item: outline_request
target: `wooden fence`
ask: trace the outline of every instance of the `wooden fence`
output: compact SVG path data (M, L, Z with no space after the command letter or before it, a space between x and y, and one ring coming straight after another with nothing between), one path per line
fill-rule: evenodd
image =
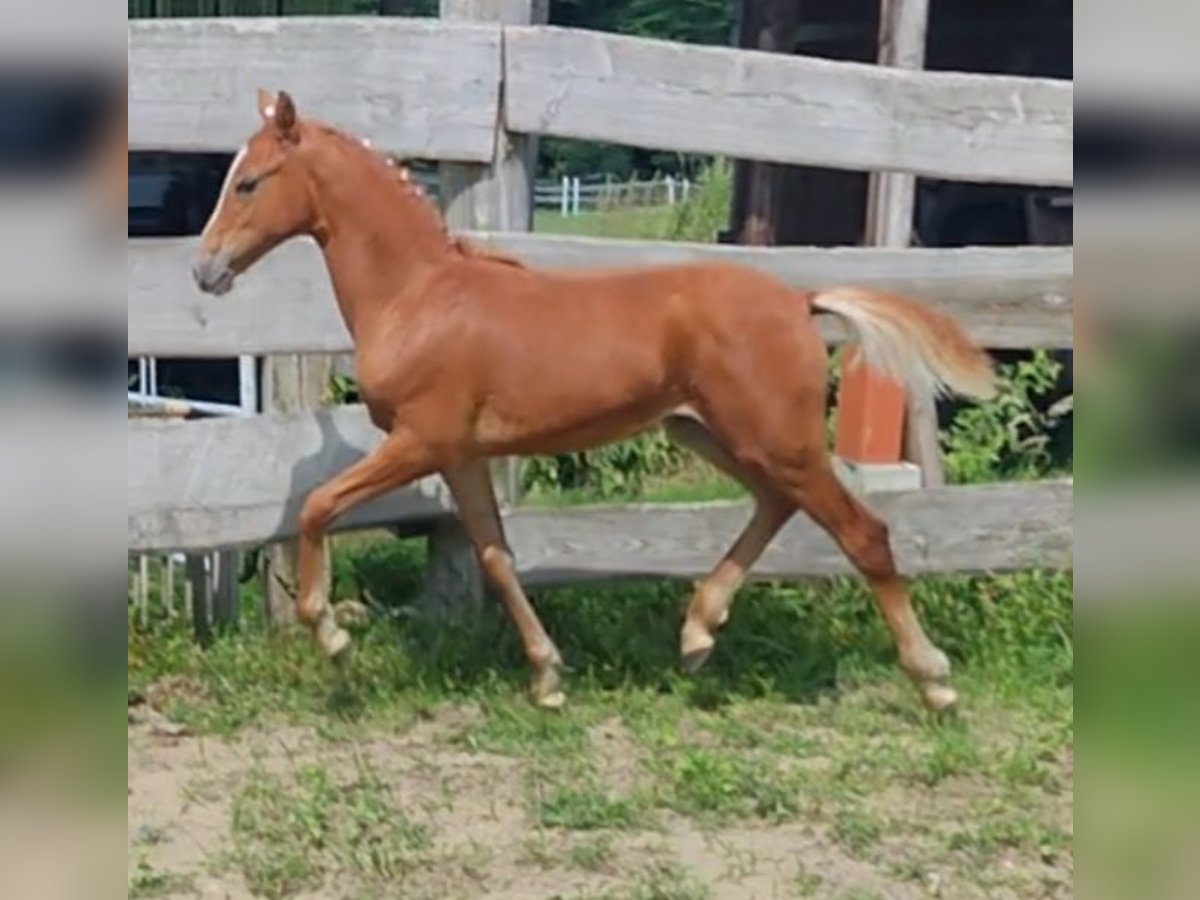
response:
M441 162L451 227L474 228L473 239L538 266L603 266L714 258L735 261L808 288L847 282L917 294L962 321L976 338L995 349L1072 346L1072 248L970 248L961 250L756 248L527 235L529 172L515 148L528 136L551 135L800 164L909 173L970 181L1069 186L1072 180L1073 84L1040 79L912 71L528 25L529 1L491 3L494 22L388 19L255 19L134 21L129 28L130 148L233 151L254 127L254 88L285 87L311 113L369 139L380 149ZM297 510L306 492L367 452L381 437L357 406L287 415L191 422L129 421L128 545L131 551L192 550L260 543L294 536ZM204 298L191 286L188 264L194 240L131 240L129 247L129 354L191 357L346 352L351 346L315 248L299 241L285 245L244 277L231 298ZM743 504L506 511L520 570L534 583L634 576L697 576L709 568L745 522ZM872 501L890 522L902 568L909 572L980 571L1072 565L1072 489L1069 481L938 489L881 495ZM392 524L419 534L446 518L452 508L440 480L430 479L353 511L338 527ZM847 570L843 558L812 524L798 519L777 539L758 570L762 576L824 575ZM460 12L469 17L479 5L463 0Z

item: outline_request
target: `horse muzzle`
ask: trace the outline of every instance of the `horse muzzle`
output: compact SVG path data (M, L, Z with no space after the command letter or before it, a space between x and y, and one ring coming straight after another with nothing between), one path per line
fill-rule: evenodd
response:
M222 251L211 253L202 251L196 258L192 267L192 274L197 285L201 291L214 295L222 295L228 292L233 286L236 274L233 268L230 253Z

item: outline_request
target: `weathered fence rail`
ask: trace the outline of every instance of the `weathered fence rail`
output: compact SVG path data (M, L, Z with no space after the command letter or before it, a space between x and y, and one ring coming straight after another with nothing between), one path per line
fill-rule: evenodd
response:
M311 489L362 457L383 438L359 405L299 413L196 421L129 420L128 426L128 544L130 551L191 550L259 543L294 536L300 503ZM353 510L344 517L343 528L391 522L399 526L434 519L450 510L441 479L429 479Z
M707 574L751 516L748 502L691 504L665 504L557 509L519 509L506 514L506 528L524 580L531 584L558 584L619 577L700 577ZM1072 567L1072 482L1052 481L952 487L869 495L868 503L888 522L898 568L906 575L954 572L983 573L1039 568L1060 569ZM852 566L826 533L807 517L797 516L784 528L752 570L757 579L789 579L854 574Z
M192 422L137 420L129 422L129 550L199 550L295 537L298 504L322 479L361 458L382 439L359 405L301 414ZM647 504L605 507L518 509L505 514L511 539L523 572L533 582L546 583L626 576L698 576L709 569L750 515L746 502L696 504ZM1070 480L876 494L870 501L889 523L902 570L910 574L946 571L998 571L1038 567L1061 567L1070 565L1073 493ZM806 519L800 517L781 534L756 570L761 577L844 574L851 569L826 534ZM417 527L453 513L453 504L440 479L430 478L355 509L336 524L340 530L374 526Z
M505 116L509 128L553 136L611 141L647 147L846 169L905 171L939 178L1031 184L1070 185L1073 177L1073 84L1057 80L894 69L782 54L690 45L586 31L542 27L505 30Z
M894 69L781 54L682 44L547 26L518 27L420 19L336 18L141 20L130 22L130 145L136 148L233 150L246 138L245 98L261 85L287 85L307 108L396 152L427 158L489 161L501 101L506 128L516 132L619 142L645 147L857 170L893 170L949 179L1069 186L1073 176L1073 84L1061 80Z
M847 283L884 288L922 298L957 318L980 341L993 348L1070 347L1072 339L1072 249L1062 247L931 249L848 248L768 248L587 238L499 232L470 234L482 245L515 256L534 266L585 268L708 260L740 263L771 274L795 286L815 288ZM189 265L195 242L187 239L134 240L129 243L129 354L135 355L190 356L231 356L245 353L346 352L353 346L337 311L326 272L314 244L297 242L284 245L243 277L236 294L215 300L199 294L190 284Z
M720 48L705 48L561 29L427 20L337 19L131 21L130 26L130 147L166 150L235 150L253 126L253 89L285 87L308 109L392 152L469 166L479 190L450 192L451 226L522 228L512 207L516 156L507 151L526 135L552 135L837 168L897 171L961 180L1063 185L1072 181L1073 88L1065 81L909 71ZM195 550L279 540L295 535L297 507L309 490L365 453L381 438L360 407L204 422L129 422L129 547L132 551ZM761 248L570 238L495 231L467 233L480 243L540 267L587 268L707 259L741 263L808 289L850 282L919 296L960 319L977 339L992 348L1069 347L1072 343L1072 253L1070 248L971 248L962 250ZM291 242L263 261L228 299L201 297L188 280L192 240L137 240L128 244L129 355L232 357L240 354L339 353L352 348L319 259L309 243ZM696 576L710 568L749 514L741 503L686 506L510 510L506 515L521 571L532 584L628 576ZM871 501L891 524L901 566L910 573L1070 566L1072 553L1070 481L879 494ZM453 511L440 480L429 479L351 512L338 527L430 528ZM849 570L826 536L802 518L789 526L768 552L757 574L768 577L836 574Z
M322 119L374 140L390 151L421 158L479 162L491 160L499 105L501 34L499 27L421 19L288 17L279 18L150 19L129 23L129 144L131 149L233 151L242 145L250 130L255 89L287 87L305 108L320 111Z

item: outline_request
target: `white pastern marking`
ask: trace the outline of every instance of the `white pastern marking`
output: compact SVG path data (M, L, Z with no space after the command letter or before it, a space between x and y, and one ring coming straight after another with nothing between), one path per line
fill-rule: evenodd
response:
M238 152L233 159L224 181L216 204L201 234L202 241L213 223L218 217L237 170L246 157L248 150L248 146L243 146Z

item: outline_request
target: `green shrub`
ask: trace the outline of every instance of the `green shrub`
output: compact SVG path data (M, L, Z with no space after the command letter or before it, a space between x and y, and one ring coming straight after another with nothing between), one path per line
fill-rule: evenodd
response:
M666 239L708 243L715 241L717 233L728 226L733 194L733 171L731 163L727 159L720 158L703 170L690 189L688 199L675 206Z
M995 399L966 406L959 410L942 437L947 478L954 483L969 483L1035 479L1054 473L1056 467L1050 448L1051 433L1061 417L1056 405L1044 410L1040 405L1054 388L1061 368L1044 350L1038 350L1028 359L998 368L1001 389Z

